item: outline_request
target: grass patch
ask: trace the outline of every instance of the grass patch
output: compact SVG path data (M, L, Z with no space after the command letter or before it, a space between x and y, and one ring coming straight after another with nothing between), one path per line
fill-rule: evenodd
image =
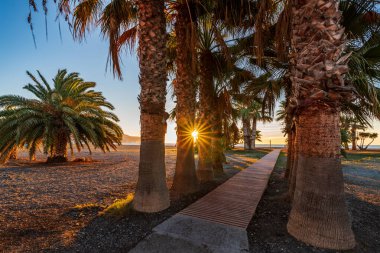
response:
M371 153L370 151L356 152L347 151L347 158L344 159L347 160L360 160L365 159L369 160L373 159L380 158L380 152L375 152Z
M268 149L260 149L250 150L238 149L234 149L226 152L227 154L234 155L240 155L252 158L260 159L261 158L270 152L270 150Z
M287 158L287 153L285 152L281 152L276 162L275 167L275 168L279 168L284 169L286 168Z
M84 204L79 204L73 207L74 210L79 211L85 211L95 209L103 208L103 206L97 204L91 203L86 203Z
M134 197L134 194L130 193L125 199L117 199L114 203L110 205L98 214L105 216L119 217L118 218L124 217L131 212L132 208L132 201Z

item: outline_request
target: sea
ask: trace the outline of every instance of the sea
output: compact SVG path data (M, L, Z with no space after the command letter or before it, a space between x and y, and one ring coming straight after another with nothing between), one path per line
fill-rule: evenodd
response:
M261 148L283 148L287 145L281 144L271 144L273 145L267 144L256 144L256 147ZM380 145L370 145L368 148L368 150L380 150ZM133 142L135 143L122 143L122 145L128 145L137 146L141 144L139 143ZM175 143L165 143L166 146L170 147L174 147L175 145ZM238 144L234 147L243 147L243 144ZM351 149L351 146L350 147Z

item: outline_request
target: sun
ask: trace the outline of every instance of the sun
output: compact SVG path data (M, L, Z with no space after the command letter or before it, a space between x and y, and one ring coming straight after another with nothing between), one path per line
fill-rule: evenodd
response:
M198 138L198 134L199 134L197 130L194 130L191 135L192 135L192 136L195 142Z

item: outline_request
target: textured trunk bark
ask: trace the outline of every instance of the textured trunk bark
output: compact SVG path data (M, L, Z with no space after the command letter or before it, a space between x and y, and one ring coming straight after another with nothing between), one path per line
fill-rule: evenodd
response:
M289 195L291 200L293 200L295 188L296 188L297 171L298 167L299 149L299 141L297 138L299 137L297 129L299 123L298 122L298 117L295 117L294 121L295 125L296 125L294 130L293 131L293 150L291 160L291 170L289 176Z
M225 139L225 148L230 149L231 147L230 131L228 126L228 122L227 120L223 120L223 135Z
M211 52L203 52L200 57L200 81L199 85L200 95L200 106L199 110L200 114L198 149L199 160L198 165L198 176L201 181L208 181L213 180L214 176L213 171L212 146L213 132L214 113L213 110L215 110L213 99L214 93L212 70L211 68L212 58Z
M164 10L165 8L163 0L138 0L139 32L139 45L138 49L140 73L140 81L141 91L139 99L141 114L140 118L141 128L141 140L139 170L139 175L133 202L134 209L141 212L157 212L167 208L170 204L169 193L166 183L165 160L165 146L164 142L166 130L166 114L165 110L167 73L166 72L166 44L167 40L165 15Z
M67 134L65 130L60 130L55 144L56 144L53 150L53 155L49 157L48 156L47 162L50 163L61 163L66 162L68 161L67 156L67 149L68 141Z
M245 119L242 120L243 126L244 150L251 150L251 137L250 128L250 124L249 120Z
M299 141L297 177L292 209L289 217L288 228L289 233L298 239L305 242L318 247L338 249L347 249L355 247L355 242L351 227L345 200L343 182L343 175L340 166L340 141L339 112L330 111L326 108L313 107L303 111L299 116L299 125L297 128L297 140Z
M9 158L11 160L16 160L17 158L17 147L15 147L15 149L14 147L10 153Z
M287 160L285 174L285 178L289 179L291 169L292 165L292 160L293 152L293 134L291 130L287 133L288 138L287 139Z
M357 137L356 132L357 130L355 124L353 127L352 125L351 132L352 146L352 150L357 150Z
M257 122L257 118L255 117L253 117L252 122L252 128L251 143L251 148L254 149L256 148L255 144L256 140Z
M291 108L289 108L290 104L290 99L292 91L291 81L287 76L284 81L285 81L285 94L286 102L285 100L286 105L285 109L286 113L285 120L287 136L288 136L287 141L288 148L287 153L287 161L285 174L285 178L287 178L289 183L292 168L294 161L294 140L295 136L293 124L293 120L294 116L292 112Z
M195 127L195 114L196 90L193 77L194 75L191 67L192 61L191 45L190 45L192 30L191 18L186 4L178 4L175 27L177 43L176 54L177 52L176 63L176 79L174 83L174 89L177 99L176 112L177 134L177 156L175 173L172 188L175 192L181 195L196 192L199 185L195 169L194 150L194 142L192 134Z
M330 0L300 0L295 2L293 10L292 39L291 43L292 47L291 59L292 101L296 106L296 142L297 146L296 171L296 181L292 208L287 226L288 232L296 238L313 246L340 250L351 249L356 245L345 201L343 179L340 162L340 148L341 144L339 119L341 102L350 100L352 96L350 89L345 87L344 74L348 72L347 62L349 56L340 57L345 47L344 38L344 31L339 24L341 17L338 7L338 1Z

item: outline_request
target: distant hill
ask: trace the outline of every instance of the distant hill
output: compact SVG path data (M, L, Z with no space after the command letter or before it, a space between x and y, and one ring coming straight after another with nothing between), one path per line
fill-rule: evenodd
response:
M141 142L141 138L138 136L132 136L126 135L124 134L122 139L122 143L139 143Z

